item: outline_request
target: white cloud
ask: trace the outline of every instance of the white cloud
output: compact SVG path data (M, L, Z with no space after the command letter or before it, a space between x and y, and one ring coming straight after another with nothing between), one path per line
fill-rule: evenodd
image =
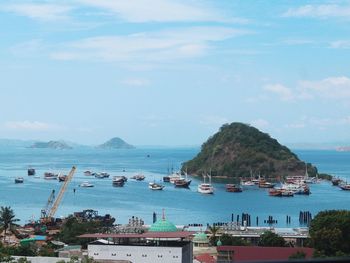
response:
M210 6L199 5L198 2L183 1L177 0L139 0L135 1L115 0L77 0L78 3L96 8L103 9L104 11L113 13L120 19L129 22L143 23L144 22L187 22L196 21L219 22L226 22L247 23L247 19L235 18L227 18L219 11Z
M250 124L251 125L257 128L262 129L267 128L270 124L267 120L263 119L258 119L251 121Z
M330 47L336 49L350 49L350 40L340 40L338 41L334 41L330 43Z
M126 79L122 81L122 84L124 84L128 86L138 87L145 86L149 85L149 81L145 79L137 79L133 78L135 79Z
M5 5L1 9L5 11L14 13L18 15L28 17L32 19L44 21L51 21L64 20L68 19L68 14L73 8L72 6L44 3L27 3L23 4L19 4Z
M59 128L59 126L54 124L47 123L36 121L30 121L26 120L24 121L13 121L7 122L4 124L5 128L12 130L35 131L46 131Z
M167 30L135 34L114 36L103 36L83 39L78 41L61 44L62 48L51 53L50 55L52 59L63 60L84 60L125 61L159 61L179 59L202 56L212 47L212 43L232 38L238 36L251 33L247 31L235 29L228 27L188 27L190 28Z
M291 8L286 11L282 16L285 17L303 17L320 18L341 17L346 18L350 18L350 6L348 5L342 5L344 6L333 4L323 4L321 5L306 5L295 8Z
M350 99L350 79L344 76L339 77L332 77L328 78L318 81L302 81L300 84L301 89L305 92L311 94L324 98L343 99Z
M295 97L291 89L281 84L268 84L270 85L266 85L262 88L265 90L275 94L279 96L281 99L286 101L293 100Z
M286 101L291 101L305 99L309 99L318 98L338 100L341 101L350 99L350 78L343 76L338 77L331 77L316 81L309 81L305 80L297 83L296 88L292 89L285 86L281 84L275 84L265 85L263 88L264 90L274 94L278 95L281 100Z

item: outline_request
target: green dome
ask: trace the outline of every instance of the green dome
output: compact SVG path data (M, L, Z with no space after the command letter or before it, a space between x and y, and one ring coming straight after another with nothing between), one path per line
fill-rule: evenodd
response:
M208 238L206 234L202 232L200 232L196 234L195 235L193 239L193 242L198 243L209 243L209 242Z
M222 243L220 239L217 241L217 246L222 246Z
M165 219L160 219L162 220L159 220L152 225L149 230L151 232L174 232L178 231L176 227L173 223L170 222Z

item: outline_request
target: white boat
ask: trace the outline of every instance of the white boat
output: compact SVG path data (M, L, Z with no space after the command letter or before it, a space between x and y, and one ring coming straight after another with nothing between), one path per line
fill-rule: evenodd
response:
M84 175L87 176L92 176L93 173L89 170L88 170L84 172Z
M241 184L243 186L255 186L256 184L254 182L250 181L242 181Z
M198 192L202 193L203 194L213 194L214 192L214 188L211 183L211 177L212 176L208 175L209 179L209 183L206 183L205 181L205 177L207 176L203 175L204 181L203 183L198 185Z
M85 181L78 186L83 187L93 187L95 186L87 181Z
M149 184L149 188L152 190L163 190L164 186L153 182L154 183L150 182Z
M184 179L181 175L181 173L177 172L178 173L174 173L170 175L169 174L169 179L170 183L175 184L175 183L177 180L181 180Z

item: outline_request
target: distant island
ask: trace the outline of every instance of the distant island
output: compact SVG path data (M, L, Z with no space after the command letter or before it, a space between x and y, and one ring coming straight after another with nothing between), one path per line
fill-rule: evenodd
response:
M48 142L36 142L30 146L30 148L51 149L59 149L61 150L66 149L70 149L74 148L72 147L65 142L63 141L50 141Z
M338 147L337 146L336 151L341 152L349 152L350 150L350 146L340 146L342 147Z
M281 145L276 139L271 138L269 134L264 133L249 125L241 123L224 124L218 132L211 137L202 145L200 153L192 160L183 163L182 170L187 170L188 174L199 175L211 172L213 177L250 177L251 174L256 175L260 174L272 178L279 178L291 175L304 175L306 170L306 164L295 154L285 146ZM317 168L311 164L307 164L307 171L310 176L316 176L317 172Z
M129 144L120 138L119 137L115 137L102 144L98 146L97 147L97 148L102 149L133 149L136 147L134 146Z

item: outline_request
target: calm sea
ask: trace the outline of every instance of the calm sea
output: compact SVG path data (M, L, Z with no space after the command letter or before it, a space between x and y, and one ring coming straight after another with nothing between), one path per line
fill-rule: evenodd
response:
M343 191L327 182L316 184L311 186L312 195L308 196L297 196L290 198L278 198L269 196L266 190L254 188L238 193L226 193L223 184L213 182L216 190L214 195L202 195L197 192L197 186L201 181L194 177L190 189L175 189L172 184L167 184L163 191L151 191L148 187L148 183L152 181L160 181L167 172L168 167L180 168L181 163L194 157L198 152L200 148L143 148L132 150L104 150L85 148L70 150L60 150L9 148L2 148L0 155L0 206L12 206L17 217L24 223L33 218L39 219L41 210L45 205L52 190L59 191L60 185L59 181L48 181L43 179L43 173L48 171L68 173L73 164L78 168L55 216L66 216L71 213L85 209L91 209L98 210L100 214L108 213L115 217L118 223L127 223L128 219L133 216L141 217L149 225L152 221L152 215L154 211L160 215L164 207L168 219L176 224L227 222L231 220L231 214L249 213L254 218L259 215L260 227L270 214L278 221L278 226L285 227L286 215L292 216L291 226L298 226L299 211L309 211L314 215L319 211L327 209L350 209L350 191ZM350 180L350 152L320 151L311 151L301 150L296 152L300 158L317 166L320 172L333 174ZM131 176L139 172L143 173L146 177L145 181L137 182L130 180L121 188L112 187L112 176L119 175ZM93 177L87 177L82 173L86 170L100 172L104 171L110 173L111 177L107 179L97 179ZM35 168L40 178L26 176L28 167ZM80 188L78 184L87 181L94 184L94 188ZM23 184L14 184L14 178L22 175L25 180ZM253 226L256 220L252 220Z

